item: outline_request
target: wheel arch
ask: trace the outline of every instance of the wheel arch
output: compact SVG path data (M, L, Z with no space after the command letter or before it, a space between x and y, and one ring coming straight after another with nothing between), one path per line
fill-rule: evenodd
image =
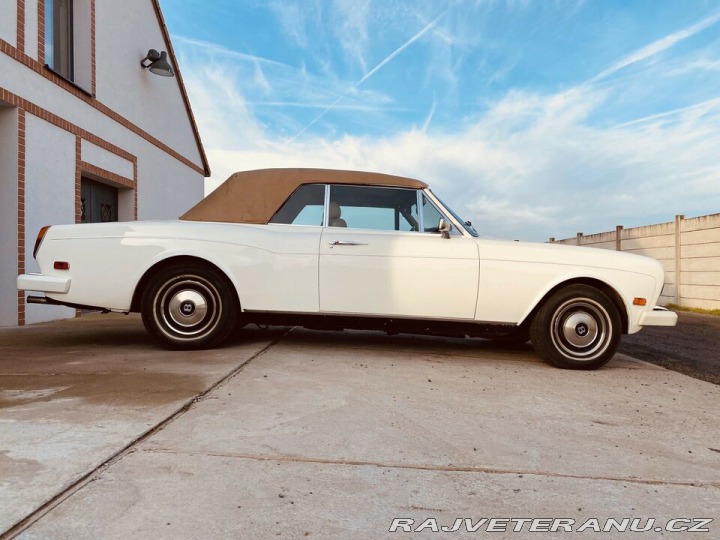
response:
M131 302L130 312L139 312L141 309L142 295L149 282L156 273L170 265L182 263L191 264L212 268L224 276L230 285L234 295L234 299L237 303L241 311L241 306L238 293L237 288L234 282L225 270L216 264L202 257L191 255L174 255L157 261L146 270L138 282L134 290Z
M549 289L535 305L531 311L525 316L519 326L527 324L531 321L537 312L548 299L556 292L561 289L571 285L581 284L593 287L603 292L616 306L621 319L622 327L622 333L627 335L629 326L629 317L627 307L621 296L616 289L604 281L596 278L588 277L577 277L562 281Z

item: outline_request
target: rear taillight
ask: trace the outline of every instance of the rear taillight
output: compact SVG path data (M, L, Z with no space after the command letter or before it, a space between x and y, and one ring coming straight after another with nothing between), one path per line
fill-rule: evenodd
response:
M51 225L47 225L42 227L39 232L35 243L33 253L33 257L35 258L45 236Z

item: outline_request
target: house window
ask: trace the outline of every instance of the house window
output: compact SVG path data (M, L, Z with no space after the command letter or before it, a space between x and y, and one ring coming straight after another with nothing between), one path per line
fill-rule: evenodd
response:
M92 88L92 0L45 0L45 23L46 57L48 67L58 74L86 91L91 92Z
M47 0L45 5L46 15L46 54L49 61L48 64L53 70L67 79L74 80L74 51L73 28L73 0Z

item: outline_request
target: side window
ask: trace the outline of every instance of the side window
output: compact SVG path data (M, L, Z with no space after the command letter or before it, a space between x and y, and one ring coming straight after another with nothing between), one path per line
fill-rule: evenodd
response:
M395 231L419 231L419 216L417 206L417 191L409 189L355 186L332 185L330 189L329 227L346 227L350 228Z
M285 202L268 223L281 224L306 225L323 226L324 214L325 185L317 184L301 185Z
M425 195L422 196L423 212L423 222L424 232L438 232L439 220L443 217L434 205L429 201Z

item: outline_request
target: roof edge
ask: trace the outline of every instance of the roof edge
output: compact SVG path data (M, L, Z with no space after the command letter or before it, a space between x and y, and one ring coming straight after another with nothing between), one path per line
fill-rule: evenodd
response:
M311 181L307 182L300 182L300 184L309 183L322 183L337 184L382 185L390 187L397 186L407 187L411 184L416 188L424 189L428 187L427 183L419 179L384 173L361 170L339 169L311 167L271 167L269 168L242 170L232 173L223 183L239 176L246 176L269 175L273 173L295 176L308 176ZM349 178L337 181L331 175L338 175ZM377 179L375 181L369 182L363 182L361 177Z
M205 177L210 177L211 173L209 164L192 108L190 102L176 57L172 43L159 2L159 0L152 0L153 5L169 55L175 69L175 75L177 79L196 142L200 155Z

